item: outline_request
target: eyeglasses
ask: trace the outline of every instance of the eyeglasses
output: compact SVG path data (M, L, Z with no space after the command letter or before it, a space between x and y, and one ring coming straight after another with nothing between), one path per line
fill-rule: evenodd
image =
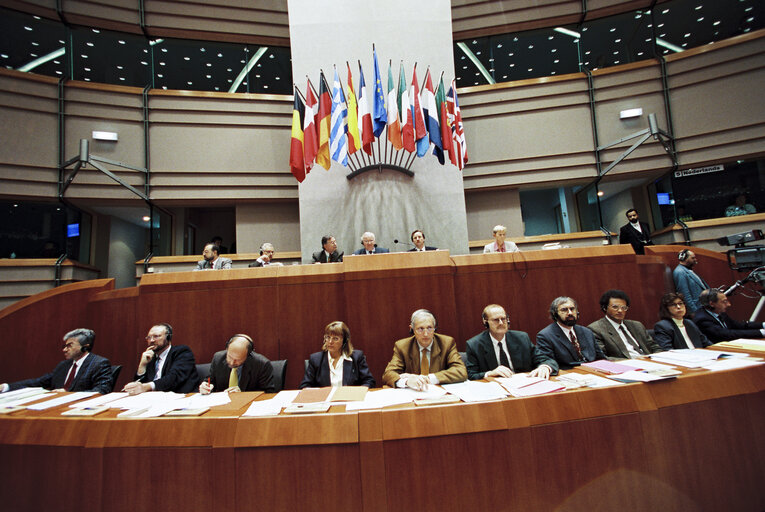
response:
M675 308L685 307L685 303L683 302L675 302L670 304L671 307L677 307Z
M621 311L625 312L628 311L629 307L627 306L610 305L609 308L615 311Z
M150 341L156 339L160 339L165 335L147 335L145 339L146 341Z
M503 323L507 323L509 319L507 318L509 317L500 317L496 318L493 318L489 320L490 322L495 323L499 323L499 324Z
M415 329L414 329L416 333L421 334L427 333L431 333L435 331L435 327L419 327Z
M557 309L560 312L576 312L577 308L575 307L561 307Z
M335 336L325 335L324 336L323 338L325 342L332 341L337 342L341 342L343 338L339 336Z

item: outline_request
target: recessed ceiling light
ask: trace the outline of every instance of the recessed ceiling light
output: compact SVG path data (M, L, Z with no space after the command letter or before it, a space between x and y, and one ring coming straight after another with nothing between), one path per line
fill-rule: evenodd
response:
M684 38L687 38L691 36L691 33L686 33L684 36Z
M123 77L119 77L120 82L121 81L125 81L125 78Z
M716 22L713 22L713 26L717 26L722 22L718 21L714 21Z
M30 56L35 58L39 56L38 55L34 53L30 53Z
M88 57L87 55L83 54L80 56L84 59L87 59Z
M163 86L162 88L163 90L167 90L167 86Z
M554 36L548 36L548 40L553 40L554 38Z
M58 75L61 75L62 73L61 71L57 70L54 72Z
M161 48L161 51L165 53L169 52L168 51L167 48Z
M662 14L667 14L669 11L669 9L664 9L663 11L662 9Z
M123 66L119 65L115 66L118 68L116 69L122 70L123 68Z
M118 40L118 43L123 45L127 43L123 40Z
M704 17L701 17L697 19L697 22L700 22L704 20Z
M513 64L512 62L510 65L511 68L515 66L514 62Z
M1 59L2 58L7 59L10 57L6 54L0 54Z
M166 65L165 62L159 62L160 66L164 66Z
M184 57L185 62L186 61L190 61L190 57Z
M157 74L158 79L159 78L163 78L163 74Z
M621 39L619 38L617 39L615 39L615 43L620 43L621 41Z
M514 54L515 53L512 52L508 53L508 56L514 56Z
M616 28L612 28L611 27L610 32L615 32Z
M59 65L61 64L61 62L57 60L54 60L53 63Z
M35 46L39 46L39 43L35 42L31 42L32 45Z
M555 71L551 71L551 75L555 75L557 73Z
M33 31L33 29L32 28L28 26L24 26L24 29L28 31Z
M746 21L751 23L752 22L754 21L754 17L750 17L746 19Z
M556 64L560 62L559 59L555 59L554 62Z
M264 89L268 89L269 87L268 85L264 84L263 87Z
M91 68L87 67L83 68L85 70L83 71L90 72L91 70Z
M205 52L207 50L203 47L201 47L200 50L201 52Z
M507 79L508 76L507 75L503 75L502 79L503 77L503 79ZM459 78L458 79L459 81Z
M193 82L189 81L188 80L187 85L192 85L192 83Z
M695 7L695 10L700 10L703 6L701 5L699 5Z
M216 90L214 91L219 91L219 87L216 86L214 89Z
M533 45L529 45L528 48L528 49L532 49L535 47Z
M224 56L223 55L222 53L218 53L217 56L218 57L220 58Z
M466 65L461 68L463 69L467 69L468 66Z
M84 80L87 81L91 81L91 79L87 77L85 77Z
M96 29L92 29L93 33L97 33L96 34L100 33L100 30Z
M90 47L94 47L94 43L90 42L87 42L86 45Z
M206 63L207 68L208 67L212 67L212 64L210 63Z
M533 68L527 68L529 69L526 71L531 72L533 71Z
M144 61L140 61L141 64L144 65L148 65L148 62Z
M232 79L229 79L227 80L229 84L230 83L232 82Z
M232 69L231 68L227 68L227 72L232 72Z
M557 49L553 48L552 50L551 48L551 53L553 53L557 52Z
M481 55L481 51L476 51L475 54L477 55Z
M503 45L500 43L495 47L500 48L502 48Z
M206 75L206 78L209 79L211 78L211 75Z

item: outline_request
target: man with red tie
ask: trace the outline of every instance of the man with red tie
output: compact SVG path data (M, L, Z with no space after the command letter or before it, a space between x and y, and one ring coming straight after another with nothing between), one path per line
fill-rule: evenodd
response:
M505 241L506 233L506 227L502 225L498 225L493 228L493 236L495 240L494 242L486 245L484 247L483 253L512 252L520 252L515 242Z
M60 391L96 391L103 394L111 393L113 386L110 361L102 357L91 353L95 338L95 334L93 330L80 328L69 332L63 337L64 343L62 348L65 360L59 363L52 372L41 377L10 383L0 384L0 393L28 387L40 387L51 390Z
M550 307L550 313L553 323L540 331L537 335L537 349L543 357L555 359L562 369L577 366L583 362L589 362L600 359L605 359L605 355L596 342L592 331L585 327L577 325L579 317L578 307L575 300L569 297L562 296L554 299Z
M196 270L207 270L232 269L232 260L224 257L220 257L218 247L213 243L209 243L205 245L203 252L203 260L199 261Z

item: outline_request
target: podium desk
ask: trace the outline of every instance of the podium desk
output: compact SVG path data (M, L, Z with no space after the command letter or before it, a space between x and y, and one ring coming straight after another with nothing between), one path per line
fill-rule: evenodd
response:
M96 511L253 509L258 510L356 510L360 511L461 510L718 510L757 511L765 509L765 441L759 432L765 421L765 365L719 372L686 370L681 377L660 382L570 391L528 398L425 407L405 406L349 413L340 405L323 414L253 418L241 417L247 406L221 414L214 411L192 418L117 419L113 410L91 418L66 418L59 415L67 406L39 412L24 411L0 417L0 502L5 510L88 510Z

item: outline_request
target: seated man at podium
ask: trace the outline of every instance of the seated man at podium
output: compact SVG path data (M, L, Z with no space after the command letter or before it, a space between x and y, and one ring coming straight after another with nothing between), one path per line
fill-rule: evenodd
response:
M413 231L410 237L414 247L408 251L411 252L420 252L437 250L437 247L427 246L425 244L425 236L423 231L419 229Z
M122 390L131 395L135 395L150 391L171 391L181 393L188 393L196 390L199 383L199 379L196 369L194 356L190 348L184 345L171 345L172 334L172 327L166 323L152 326L146 337L148 348L140 357L138 368L133 382L127 384Z
M467 370L457 350L455 342L452 337L435 333L437 325L434 315L427 310L421 308L412 314L410 322L410 332L413 336L396 341L394 345L393 355L384 372L383 381L388 386L402 388L406 387L417 390L424 390L429 385L463 382L467 379Z
M606 316L592 323L587 327L594 333L596 342L607 357L626 359L639 357L663 350L650 336L642 323L634 320L625 319L630 303L628 295L623 290L608 290L600 297L600 307Z
M203 251L203 260L199 261L195 270L207 270L232 269L232 260L224 257L219 257L218 247L213 243L207 243Z
M252 338L245 334L234 334L226 344L226 349L215 353L211 363L209 380L202 381L199 387L200 394L208 394L213 391L237 392L242 391L263 391L270 394L275 391L273 379L273 369L270 361L265 357L255 352Z
M554 359L563 368L569 368L578 365L583 362L605 359L605 355L596 342L592 331L585 327L577 325L579 317L578 307L575 300L569 297L558 297L552 302L549 310L553 323L541 330L537 335L537 348L544 357Z
M483 253L488 253L519 252L517 245L513 242L509 241L505 241L506 233L507 230L505 226L501 225L496 225L492 231L495 242L485 245L484 248Z
M95 332L89 329L80 328L66 333L63 338L64 344L62 348L65 359L56 366L52 372L41 377L10 383L0 384L0 393L28 387L41 387L49 390L64 391L94 391L104 394L111 393L113 386L110 362L102 357L91 353L95 338Z
M514 373L531 372L529 376L537 376L547 379L552 374L556 374L558 370L558 364L552 359L543 357L531 342L527 333L521 331L509 330L509 320L504 308L496 304L490 304L483 309L482 320L486 330L467 341L467 370L469 379L476 380L488 377L511 377Z
M718 289L712 288L702 291L699 297L699 301L702 307L694 315L693 320L700 330L713 344L723 341L729 341L741 338L765 338L765 322L738 321L733 319L725 313L731 304L726 295Z
M342 262L344 253L337 251L337 243L334 236L330 235L324 235L321 240L321 242L323 249L312 254L313 263L327 263Z
M357 250L352 254L357 255L374 254L389 253L389 249L385 248L377 247L375 240L375 234L371 232L366 232L361 236L361 241L363 248Z
M283 266L283 264L279 262L272 261L274 256L275 251L274 247L271 243L265 242L260 247L260 256L252 263L247 266L251 267L278 266Z

